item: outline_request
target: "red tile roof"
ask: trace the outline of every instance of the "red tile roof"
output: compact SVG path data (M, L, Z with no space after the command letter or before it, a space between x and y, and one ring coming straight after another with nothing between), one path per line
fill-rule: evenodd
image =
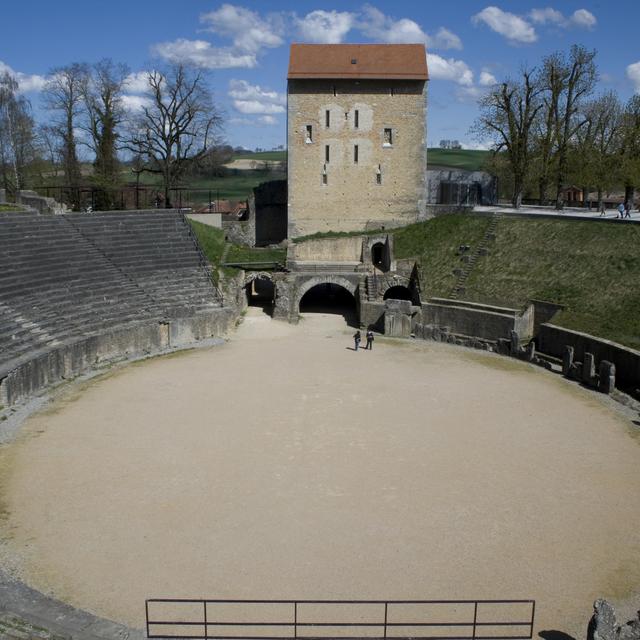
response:
M425 46L420 44L291 44L288 79L356 79L395 79L428 80L428 75Z

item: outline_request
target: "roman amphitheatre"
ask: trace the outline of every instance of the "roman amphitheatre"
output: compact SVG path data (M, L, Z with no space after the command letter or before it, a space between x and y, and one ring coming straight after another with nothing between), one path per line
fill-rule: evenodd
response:
M286 220L287 238L276 248L244 248L243 260L229 260L235 228L191 222L184 210L41 214L31 211L0 213L0 286L2 310L0 380L0 606L2 630L45 628L55 637L142 638L148 621L193 621L194 625L147 626L152 637L346 637L583 638L597 598L609 600L623 622L635 614L640 596L640 447L638 401L640 360L633 280L637 267L637 222L509 212L498 207L426 208L424 172L405 172L425 131L402 138L402 122L379 128L365 97L327 88L330 98L306 86L304 50L290 74L302 118L290 132L289 188L297 211ZM357 208L357 197L318 222L304 207L307 188L335 199L349 170L380 202L397 194L393 210ZM423 108L426 66L416 78L376 77L372 91L383 106L400 97L403 111ZM176 613L145 609L145 601L158 598L196 600ZM357 165L335 172L336 155L367 134L372 139L357 142ZM344 75L377 50L345 50ZM242 600L244 609L214 617L217 605L203 600ZM374 333L373 349L357 349L352 336L357 330ZM388 63L405 65L405 56L424 57L424 49L409 48ZM401 91L380 91L379 81L406 83ZM247 600L280 602L257 611ZM343 224L343 233L316 233ZM586 271L585 255L599 266ZM618 278L622 263L631 277Z

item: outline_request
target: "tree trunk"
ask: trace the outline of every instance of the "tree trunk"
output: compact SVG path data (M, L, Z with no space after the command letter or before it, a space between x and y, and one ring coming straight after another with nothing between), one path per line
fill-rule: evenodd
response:
M598 188L597 192L598 204L598 210L602 212L604 205L603 196L603 192L601 188Z
M625 203L629 203L630 210L633 209L635 196L635 189L634 185L625 185Z
M583 186L582 189L582 197L583 203L582 201L583 208L588 208L590 209L589 193L587 186Z

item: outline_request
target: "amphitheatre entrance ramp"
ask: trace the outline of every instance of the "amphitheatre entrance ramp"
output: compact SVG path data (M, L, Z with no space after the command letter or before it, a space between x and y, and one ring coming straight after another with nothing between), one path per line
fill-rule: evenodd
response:
M474 640L530 640L534 634L535 600L310 600L148 599L145 604L147 637L151 639L174 638L203 638L207 640L232 640L239 637L248 640L288 640L292 638L346 640L365 638L372 640L403 639L430 640L453 640L463 638Z

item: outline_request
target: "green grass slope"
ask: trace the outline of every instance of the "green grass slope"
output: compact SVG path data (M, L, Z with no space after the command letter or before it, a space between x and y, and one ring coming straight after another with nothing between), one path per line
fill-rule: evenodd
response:
M435 165L463 169L472 171L484 169L486 163L489 158L490 152L482 150L463 150L451 149L429 148L427 151L427 163L429 168Z
M553 321L562 326L606 338L636 348L640 348L640 226L635 225L563 220L542 220L502 218L497 227L496 238L488 256L481 258L467 282L465 298L486 303L521 305L533 298L564 304L567 308Z
M498 223L495 241L489 244L489 255L480 257L466 284L464 300L520 308L533 298L565 305L565 309L553 321L560 326L588 333L640 349L640 226L600 222L502 217ZM469 215L452 215L440 217L404 228L394 233L397 258L415 257L419 263L424 299L433 296L448 296L456 280L453 269L463 266L456 252L460 244L469 244L473 251L484 235L491 218Z

